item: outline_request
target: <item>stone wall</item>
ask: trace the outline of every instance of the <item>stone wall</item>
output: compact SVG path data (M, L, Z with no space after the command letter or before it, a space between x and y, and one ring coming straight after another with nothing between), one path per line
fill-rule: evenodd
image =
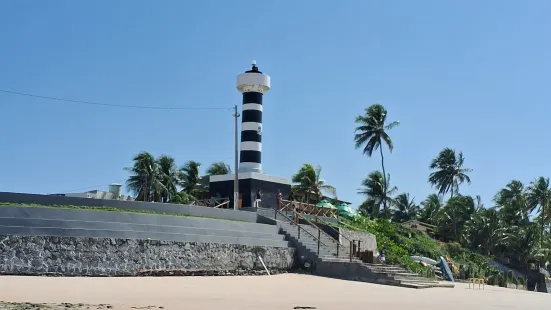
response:
M341 234L340 239L341 244L345 247L349 249L349 240L361 240L360 249L362 251L368 250L373 251L375 255L377 252L377 244L375 235L371 234L371 233L353 230L341 228L339 228L340 234ZM343 235L346 237L344 239Z
M258 247L241 245L202 243L188 243L168 241L121 239L62 237L1 235L0 240L0 274L21 275L97 276L137 276L145 271L160 270L186 270L195 272L208 271L226 271L230 274L256 273L263 268L258 256L260 255L269 269L273 271L287 271L293 267L295 252L293 248Z

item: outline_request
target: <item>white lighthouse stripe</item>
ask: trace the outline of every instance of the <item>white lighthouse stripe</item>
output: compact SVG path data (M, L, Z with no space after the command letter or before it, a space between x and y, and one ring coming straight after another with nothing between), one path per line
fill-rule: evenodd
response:
M262 166L260 163L248 162L241 162L239 165L239 172L256 172L261 173L262 171Z
M252 110L263 111L263 106L261 104L253 103L245 103L247 104L243 104L242 110Z
M241 151L257 151L261 152L262 150L262 144L258 142L250 141L242 141L241 144Z
M262 128L262 124L257 122L243 122L242 124L241 131L250 130L258 131L259 126L261 128Z

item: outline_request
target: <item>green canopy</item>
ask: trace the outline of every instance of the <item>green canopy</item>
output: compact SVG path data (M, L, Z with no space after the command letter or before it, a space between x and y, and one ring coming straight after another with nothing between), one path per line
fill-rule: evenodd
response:
M326 200L323 200L319 202L316 205L316 206L329 209L337 209L336 207Z
M349 217L357 215L357 211L352 208L347 204L346 203L342 203L336 206L336 207L339 211L339 215L345 216L349 216Z

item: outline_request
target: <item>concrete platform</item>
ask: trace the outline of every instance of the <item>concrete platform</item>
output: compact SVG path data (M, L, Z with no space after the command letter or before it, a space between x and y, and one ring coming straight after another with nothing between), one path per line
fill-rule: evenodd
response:
M0 235L60 236L75 237L110 238L143 239L189 242L236 244L255 246L288 247L289 243L285 241L283 235L278 234L278 229L276 225L272 225L215 219L164 215L128 213L108 211L69 209L41 208L8 206L0 206Z
M139 232L178 234L206 235L219 236L224 236L242 238L255 238L262 239L283 240L285 236L277 234L275 228L268 232L247 231L245 227L234 227L241 230L234 230L224 226L219 225L212 227L194 227L194 221L185 221L181 224L187 226L176 226L132 223L112 222L104 222L77 220L38 219L4 218L0 218L0 235L6 227L21 227L32 228L36 230L45 229L73 229L96 230Z

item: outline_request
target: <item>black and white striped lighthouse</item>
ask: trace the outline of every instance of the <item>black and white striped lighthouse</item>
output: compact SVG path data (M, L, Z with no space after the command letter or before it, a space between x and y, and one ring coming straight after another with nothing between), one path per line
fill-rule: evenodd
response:
M270 77L262 73L258 68L254 60L252 64L252 69L237 76L237 89L243 94L242 117L241 140L239 172L251 172L262 173L261 155L262 149L262 115L263 109L262 102L263 94L267 93L270 89Z

